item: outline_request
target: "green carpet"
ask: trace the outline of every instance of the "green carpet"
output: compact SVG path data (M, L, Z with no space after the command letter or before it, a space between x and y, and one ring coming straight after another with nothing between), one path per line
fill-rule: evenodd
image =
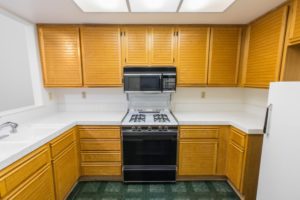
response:
M224 181L199 181L195 182L178 182L175 184L125 184L121 182L81 182L76 186L67 199L70 200L239 200L238 196L235 193L229 185Z

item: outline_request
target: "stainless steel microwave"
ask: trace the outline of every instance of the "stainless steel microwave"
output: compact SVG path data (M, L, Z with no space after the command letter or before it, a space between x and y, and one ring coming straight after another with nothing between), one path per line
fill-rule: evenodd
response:
M139 92L150 93L176 92L176 67L171 66L169 67L138 67L126 66L123 73L124 79L123 77L124 87L124 92L129 93Z

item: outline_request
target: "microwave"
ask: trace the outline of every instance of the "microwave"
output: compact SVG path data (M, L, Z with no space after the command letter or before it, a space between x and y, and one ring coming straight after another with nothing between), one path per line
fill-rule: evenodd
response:
M176 67L171 66L169 67L137 67L126 66L124 69L123 74L124 92L129 93L136 93L140 92L149 93L153 93L176 92Z

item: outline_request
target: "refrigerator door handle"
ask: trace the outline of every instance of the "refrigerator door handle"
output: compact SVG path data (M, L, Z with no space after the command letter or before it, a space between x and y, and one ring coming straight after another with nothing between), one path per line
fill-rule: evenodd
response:
M271 116L272 109L273 105L271 103L267 108L266 113L264 125L263 131L265 135L266 134L269 135L269 127Z

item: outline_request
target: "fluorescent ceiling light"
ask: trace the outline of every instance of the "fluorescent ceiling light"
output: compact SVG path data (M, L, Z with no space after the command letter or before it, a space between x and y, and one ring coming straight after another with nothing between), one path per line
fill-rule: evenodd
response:
M176 12L178 8L180 1L181 0L129 0L130 5L132 13L133 12Z
M179 11L180 12L224 12L229 6L235 2L235 0L184 0Z
M85 12L128 12L128 8L127 5L126 0L72 0Z

